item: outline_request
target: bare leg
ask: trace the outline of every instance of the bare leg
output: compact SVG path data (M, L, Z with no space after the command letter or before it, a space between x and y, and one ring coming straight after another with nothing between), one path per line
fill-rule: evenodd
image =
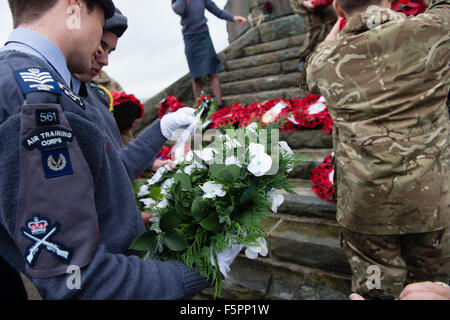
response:
M222 105L221 94L221 86L218 76L217 78L217 74L211 74L209 76L211 87L215 97L218 104L218 106L220 106Z
M194 95L194 99L196 99L200 97L203 86L202 83L202 79L200 78L194 78L192 82Z

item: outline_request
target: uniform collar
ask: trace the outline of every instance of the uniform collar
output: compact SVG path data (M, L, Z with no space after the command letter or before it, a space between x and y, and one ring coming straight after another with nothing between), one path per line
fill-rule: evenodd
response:
M358 15L351 18L348 22L346 26L343 30L344 33L352 33L356 34L370 30L379 28L381 26L391 21L395 21L400 22L405 20L406 16L404 13L396 12L388 8L382 8L378 6L371 6L368 10Z
M69 87L71 83L71 75L67 67L67 64L64 56L60 49L52 42L42 35L32 30L23 28L17 28L13 30L8 39L3 50L15 50L34 55L50 64L59 74L64 80Z

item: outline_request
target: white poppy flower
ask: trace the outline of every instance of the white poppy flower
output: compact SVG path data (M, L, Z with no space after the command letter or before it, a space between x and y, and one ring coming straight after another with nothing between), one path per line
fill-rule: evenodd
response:
M257 238L258 246L249 246L245 251L245 255L250 259L256 259L258 256L258 254L265 257L268 253L267 242L262 238Z
M291 149L286 141L279 141L279 143L280 147L283 152L282 154L293 154L293 153L292 149Z
M160 181L163 175L167 170L164 166L157 169L157 170L152 177L152 178L147 180L147 181L149 185L153 185Z
M179 163L183 162L185 158L185 152L184 145L179 147L178 147L174 150L171 151L173 155L174 161L174 162L178 164Z
M243 146L238 142L238 140L236 139L232 139L228 140L228 141L224 143L225 147L229 149L233 149L238 148Z
M141 199L140 202L142 202L147 210L149 208L151 207L156 203L155 200L154 200L150 198L144 198L146 199Z
M168 200L166 199L162 199L164 200L160 201L156 207L160 209L166 208L168 205Z
M208 162L214 159L214 150L211 148L204 148L201 152L201 158L206 162Z
M259 153L254 155L251 161L248 166L248 170L255 176L259 177L262 176L270 170L272 166L272 159L268 154L264 153Z
M230 166L228 165L233 165L233 164L238 166L241 167L242 167L242 165L239 161L239 160L236 156L232 155L234 156L227 157L225 160L225 165Z
M146 195L150 194L149 189L149 185L144 185L142 186L141 186L137 195L137 197L142 197Z
M193 171L200 170L208 168L207 167L197 162L194 162L194 163L190 165L185 167L184 172L185 174L190 175L191 175Z
M166 197L170 197L170 195L168 193L169 188L171 187L174 182L174 178L172 178L165 180L161 185L161 194L162 194Z
M194 157L194 152L193 154L192 150L189 150L185 157L185 161L187 162L191 162L192 161Z
M249 152L251 157L261 153L265 153L265 149L264 145L261 144L251 143L249 147Z
M287 143L288 142L283 141L279 141L279 143L282 153L282 155L291 154L293 154L293 152L292 150ZM287 169L287 171L288 173L292 171L294 169L294 165L292 164L290 164Z
M268 199L272 204L271 210L276 214L279 207L284 201L284 197L283 195L278 193L273 189L271 189L273 190L267 193Z
M205 194L203 195L203 199L207 198L209 199L213 199L217 196L219 197L223 197L226 195L226 191L222 190L222 186L223 187L221 184L217 184L210 182L206 182L201 188Z

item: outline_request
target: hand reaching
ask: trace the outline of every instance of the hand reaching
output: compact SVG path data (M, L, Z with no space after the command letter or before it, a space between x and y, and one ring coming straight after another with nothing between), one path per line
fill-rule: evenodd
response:
M245 17L239 16L234 16L233 19L233 21L239 23L241 25L245 25L247 23L247 19Z
M445 284L441 285L437 283L429 282L422 282L410 284L404 288L399 297L400 300L450 300L450 288ZM351 300L366 300L361 296L355 293L349 296Z
M195 116L194 118L195 109L186 107L177 110L176 112L165 115L161 120L160 127L161 125L161 131L163 135L166 139L171 139L173 134L177 129L181 129L185 128L195 121Z

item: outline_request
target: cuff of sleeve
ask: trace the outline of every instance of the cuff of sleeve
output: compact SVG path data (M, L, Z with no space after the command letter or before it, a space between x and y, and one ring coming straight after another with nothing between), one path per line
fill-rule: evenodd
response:
M224 11L224 19L229 21L232 22L233 22L234 17L235 15L230 13L226 11Z
M140 135L140 138L144 139L147 143L151 145L153 148L159 152L164 144L167 140L163 135L161 131L160 122L159 118L148 128Z
M182 261L176 261L179 265L180 271L182 275L185 288L185 297L188 298L193 296L197 294L201 291L211 286L211 281L202 277L199 272L195 268L191 271Z

